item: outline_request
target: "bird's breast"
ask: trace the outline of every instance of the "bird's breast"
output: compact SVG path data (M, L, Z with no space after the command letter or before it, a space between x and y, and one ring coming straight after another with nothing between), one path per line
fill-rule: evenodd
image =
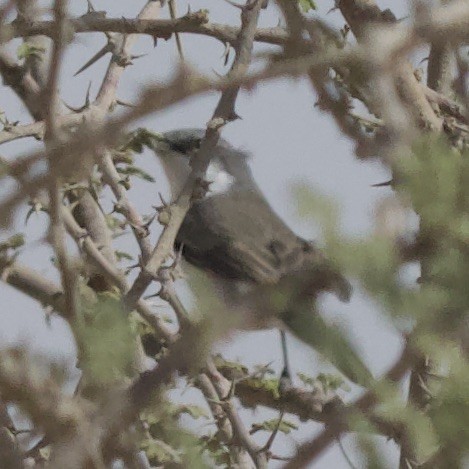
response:
M210 197L216 195L225 194L230 190L234 183L235 179L230 173L226 171L218 161L213 161L213 159L210 163L206 173L206 179L210 184L209 191L205 197Z

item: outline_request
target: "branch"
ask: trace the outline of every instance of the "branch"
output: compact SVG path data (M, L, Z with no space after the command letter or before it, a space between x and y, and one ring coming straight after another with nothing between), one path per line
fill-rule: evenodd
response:
M202 392L207 401L220 433L221 439L230 449L230 453L233 460L240 468L250 469L255 467L247 451L243 448L233 445L233 439L234 437L232 425L225 413L222 405L216 402L221 400L213 383L206 373L200 373L197 378L196 385Z
M83 154L90 151L96 146L108 145L112 146L119 137L119 131L128 124L152 112L158 111L180 102L190 97L214 90L225 91L234 86L250 89L257 83L287 75L294 77L300 76L310 69L316 67L325 67L346 66L350 63L359 63L363 60L369 63L369 55L367 51L357 47L337 53L333 51L324 54L303 56L271 64L261 71L246 75L237 75L215 80L211 80L182 68L175 78L168 85L151 87L147 90L134 108L121 116L110 120L105 125L92 127L84 127L78 135L72 134L66 144L67 150L64 160L76 161ZM27 195L33 196L37 191L44 187L46 180L43 176L30 181L4 200L0 206L0 220L6 225L17 204ZM87 119L89 113L100 112L95 106L79 114L71 114L58 119L59 123L70 125ZM42 153L36 152L24 159L35 161L42 157ZM64 153L57 148L57 158L63 157ZM170 239L177 233L167 235ZM168 231L175 228L168 226ZM181 216L176 214L175 219ZM174 210L179 210L175 205Z
M412 66L409 62L404 60L393 64L395 71L395 76L394 83L400 98L404 104L411 111L416 127L430 130L439 131L442 125L441 121L435 114L432 108L425 97L423 90L414 75ZM371 27L379 24L384 27L395 22L395 18L391 18L387 12L382 12L373 0L339 0L338 7L346 20L359 43L367 43L370 39ZM441 10L435 12L436 19ZM390 117L388 121L393 122ZM391 113L387 111L387 116ZM375 112L379 109L373 109ZM372 37L376 38L376 34Z
M361 397L351 404L343 408L326 422L326 428L314 439L300 446L295 457L290 460L284 467L284 469L292 469L302 467L307 467L310 462L314 460L331 444L344 432L351 429L348 420L349 416L353 416L357 412L363 414L367 417L370 411L375 405L379 403L379 385L388 382L398 382L405 374L414 363L416 359L408 344L399 358L391 369L386 375L374 388L369 390Z
M49 61L47 59L50 42L47 36L27 36L23 41L31 51L35 52L29 55L25 58L24 65L25 71L31 75L41 88L45 86L48 74ZM16 4L18 14L14 22L16 24L32 24L40 18L41 14L40 8L37 0L18 0ZM54 38L55 34L56 26L52 25L51 38Z
M44 136L44 123L41 121L30 124L22 125L12 125L4 126L4 129L0 133L0 144L10 142L22 138L33 137L38 140L42 140Z
M128 289L128 285L124 275L120 272L117 269L101 252L101 251L88 234L79 226L67 207L63 207L63 216L65 225L68 232L77 243L79 247L81 247L98 270L107 280L120 289L124 294ZM171 343L174 339L173 335L161 319L154 314L148 304L144 300L140 299L136 304L136 309L155 331L159 337L161 337Z
M16 63L4 50L0 50L0 71L5 85L10 87L23 102L28 110L35 119L42 119L43 107L41 104L41 88L31 74L27 73L24 68Z
M156 38L169 39L173 33L187 33L211 37L235 46L240 32L240 28L227 25L209 22L206 10L200 10L177 19L157 20L158 19L101 18L94 16L84 16L79 18L71 19L70 23L75 33L84 33L95 32L129 34L144 34ZM53 21L43 21L22 25L5 25L4 27L11 34L5 33L7 38L32 36L38 34L48 36L52 35ZM260 42L277 45L283 45L287 38L287 32L281 27L261 28L256 30L254 40Z
M237 117L234 109L236 98L241 87L237 84L232 84L224 89L211 119L207 127L206 135L202 141L198 152L191 161L192 170L184 186L175 203L170 206L170 221L165 227L150 258L141 271L125 298L126 307L130 310L147 288L173 249L175 239L186 214L191 206L195 189L204 176L210 161L213 150L218 141L221 127ZM236 56L230 71L225 79L230 83L232 77L244 77L249 67L258 17L264 0L255 0L246 2L241 14L242 25L236 51Z
M66 317L64 298L61 287L48 280L42 275L33 271L33 270L16 262L13 263L5 262L0 267L1 277L2 281L7 283L28 296L38 301L43 305L51 305L61 316Z
M102 172L104 181L111 189L117 200L115 207L115 211L122 213L128 222L140 247L143 262L147 261L151 253L151 243L148 237L149 233L143 222L143 221L136 208L130 201L127 196L127 191L123 184L120 183L121 177L117 171L109 151L105 151L103 156L100 161L99 165Z
M126 68L131 62L130 52L138 37L137 34L123 35L116 42L118 45L113 52L113 56L111 60L96 99L95 104L100 108L106 112L115 100L117 88L120 78ZM162 2L159 0L149 0L145 5L139 14L136 21L141 21L159 14Z
M72 265L65 243L65 230L61 214L62 198L60 185L61 175L56 173L53 162L49 161L49 187L50 209L50 243L56 256L65 298L67 317L73 321L77 318L78 303L77 290L77 273ZM64 35L64 23L66 15L64 0L55 0L54 5L55 26L54 39L48 76L42 95L42 102L46 103L44 115L46 127L45 140L46 149L55 143L60 141L60 127L57 126L56 119L58 112L58 84L62 54L66 43Z
M236 379L234 394L241 402L244 407L251 408L262 406L296 415L303 421L311 420L323 423L327 422L331 414L337 407L342 408L343 404L337 395L329 395L319 394L299 388L291 387L279 395L271 389L267 388L248 376L241 378L232 374L233 370L228 367L221 367L217 375L219 380L220 372L224 382L231 382ZM57 313L62 314L64 306L63 295L61 288L32 270L16 262L11 265L4 266L2 272L2 280L43 304L52 306ZM381 435L396 439L400 432L400 427L386 421L380 417L370 414L369 418L372 424ZM198 375L205 396L213 400L208 402L217 422L220 423L220 406L211 401L220 399L208 396L205 384L209 376ZM222 426L224 433L229 430ZM149 310L148 314L154 317L153 313ZM225 390L222 397L229 393ZM226 436L228 442L231 437ZM168 330L167 334L171 334Z
M266 463L266 455L262 453L262 448L256 445L249 434L238 414L231 397L232 384L217 369L212 359L208 358L205 365L207 372L198 374L197 380L199 388L207 399L208 404L223 435L224 439L230 447L237 446L237 451L232 450L232 455L236 461L244 461L244 467L251 467L251 465L246 466L245 458L249 454L258 467L264 467ZM192 327L188 313L174 290L171 279L167 277L162 283L160 297L169 303L177 315L180 326L180 333L184 334L184 332Z
M89 442L95 430L88 424L93 407L89 402L85 403L81 398L67 396L63 393L60 385L54 378L53 373L43 372L40 361L31 359L22 348L12 348L0 352L0 391L5 402L17 404L30 417L36 428L42 428L51 443L57 443L58 450L61 446L67 448L73 441L74 455L79 454L81 462L88 459L95 449ZM72 456L72 461L78 465ZM60 465L54 467L65 467Z

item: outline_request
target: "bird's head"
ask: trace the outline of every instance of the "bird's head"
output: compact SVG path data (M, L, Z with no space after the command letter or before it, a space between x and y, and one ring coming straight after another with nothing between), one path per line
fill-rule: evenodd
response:
M191 171L190 160L200 147L201 142L205 134L205 129L179 129L160 134L153 147L160 160L171 187L172 196L177 197ZM244 152L234 149L225 139L220 138L211 156L211 161L206 173L206 179L210 184L208 196L225 193L233 189L248 185L255 186L246 160L248 155Z

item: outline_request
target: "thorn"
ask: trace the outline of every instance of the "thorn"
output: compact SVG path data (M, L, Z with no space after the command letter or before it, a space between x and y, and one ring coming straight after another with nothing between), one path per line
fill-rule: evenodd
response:
M270 458L271 460L286 461L290 461L291 459L291 457L282 456L275 454L270 454Z
M116 99L115 103L118 105L126 107L130 107L132 108L137 107L134 104L128 103L124 101Z
M131 62L133 60L136 60L144 57L148 55L148 54L144 53L146 54L131 55L130 58Z
M224 66L227 66L231 49L231 45L227 42L225 42L225 49L221 57L222 58L224 58Z
M62 100L63 104L70 110L73 112L80 113L82 112L90 106L90 92L92 83L90 80L85 97L85 102L81 107L75 108L67 104L66 102Z
M425 57L420 61L418 65L421 65L425 62L429 60L429 59L428 55L427 57Z
M73 112L76 112L77 114L83 111L85 109L82 107L73 107L68 104L63 100L62 101L62 102L66 108Z
M175 32L176 45L180 59L183 63L185 61L182 44L180 36L178 32ZM172 20L176 20L177 18L177 11L176 4L175 0L169 0L168 3L170 14Z
M213 68L212 67L212 72L217 78L221 79L225 76L224 75L219 73Z
M129 266L125 269L125 271L126 275L130 273L133 269L142 267L138 264L134 264Z
M272 372L271 368L270 368L273 363L273 361L271 361L264 365L263 365L250 375L245 378L248 379L264 379L265 375Z
M92 65L109 52L112 52L113 48L109 41L103 48L99 51L90 59L73 75L74 77L81 73Z
M269 451L277 435L282 421L284 416L284 411L283 409L280 413L276 426L269 438L264 446L260 451L265 452Z
M151 215L149 219L146 223L143 224L143 226L149 233L149 228L151 224L152 224L156 217L156 213L158 212L155 212L155 214Z
M144 300L148 300L152 298L160 296L161 290L153 294L151 294L144 296L143 297Z
M178 264L182 261L183 257L183 253L184 243L181 243L181 244L178 248L176 252L175 259L175 260L174 264Z
M234 7L239 9L242 10L245 8L245 5L241 5L236 3L231 0L224 0L228 3Z
M159 197L161 202L163 205L163 206L168 207L170 204L167 202L165 200L161 192L158 192Z
M372 183L371 187L382 187L391 186L393 184L394 180L392 179L384 182L373 184Z
M236 384L236 380L232 378L229 391L227 395L223 400L227 401L232 398L234 397L235 390Z
M90 0L87 0L87 13L91 13L96 11Z
M29 219L33 213L37 214L42 210L43 210L42 204L36 201L32 201L29 203L31 207L27 214L25 218L25 226L26 226L29 220Z
M140 225L134 224L129 222L130 227L132 228L138 237L138 238L143 239L149 236L150 233L147 225L145 224Z
M175 281L178 279L182 279L186 278L185 274L182 267L181 268L181 264L183 257L182 248L183 250L183 244L181 244L181 245L178 249L175 254L174 261L170 267L171 271L170 273L171 275L172 280Z
M229 119L231 121L240 120L244 119L241 116L234 111L233 111L230 116Z
M125 25L129 25L131 24L131 20L128 18L124 16L121 16L121 20Z
M289 362L288 356L288 352L286 338L286 333L282 328L278 331L280 332L281 344L283 360L283 369L280 377L279 384L279 391L281 394L285 392L292 387L292 383Z
M85 98L85 106L88 107L89 107L90 103L90 91L92 83L90 79L90 81L87 90Z
M229 404L226 401L222 400L209 398L205 398L206 401L223 407L223 406L225 407Z

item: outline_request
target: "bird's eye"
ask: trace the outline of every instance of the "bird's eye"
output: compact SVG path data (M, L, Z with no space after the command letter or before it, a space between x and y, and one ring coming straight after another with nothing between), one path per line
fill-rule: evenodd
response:
M200 148L201 139L191 139L189 140L183 140L175 142L171 142L170 144L170 148L174 151L185 154L187 154L199 148Z

